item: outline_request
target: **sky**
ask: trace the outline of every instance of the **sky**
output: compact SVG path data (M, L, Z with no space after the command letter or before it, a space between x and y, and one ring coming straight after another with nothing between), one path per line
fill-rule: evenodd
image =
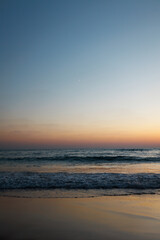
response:
M160 0L154 0L47 0L0 0L0 109L0 148L41 148L64 147L103 147L110 148L133 147L160 147L160 19Z

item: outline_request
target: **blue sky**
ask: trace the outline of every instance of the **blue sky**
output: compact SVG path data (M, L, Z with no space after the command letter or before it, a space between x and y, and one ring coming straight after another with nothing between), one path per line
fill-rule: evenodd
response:
M0 102L1 114L0 125L4 138L9 138L11 133L16 131L22 134L24 139L26 133L22 127L27 123L27 128L34 136L34 130L41 131L41 126L48 126L46 132L51 132L60 136L62 132L70 132L70 135L65 134L65 141L76 133L78 137L81 130L85 136L88 128L95 137L102 132L107 136L125 134L132 136L132 130L147 132L148 128L154 134L160 127L160 117L159 108L160 98L159 94L160 84L160 72L159 68L160 58L160 1L153 0L125 1L121 0L105 1L101 0L49 1L36 0L30 1L19 0L11 1L4 0L0 4L0 27L1 31L0 48L0 71L1 79ZM51 124L55 127L50 129ZM150 132L148 138L152 137ZM117 138L116 142L121 140Z

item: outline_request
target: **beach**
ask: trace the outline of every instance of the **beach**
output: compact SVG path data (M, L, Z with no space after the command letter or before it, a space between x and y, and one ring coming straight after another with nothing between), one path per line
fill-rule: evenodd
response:
M32 240L51 239L58 240L81 239L86 240L91 239L96 240L100 239L117 240L125 239L148 240L158 240L160 235L160 195L131 195L129 196L109 196L89 198L27 198L5 197L0 197L0 227L1 225L0 236L0 240Z
M160 149L68 149L55 149L53 150L44 150L0 151L0 239L3 240L90 240L160 240Z
M160 240L160 89L160 0L67 0L29 0L0 0L0 27L1 31L0 46L0 179L0 240Z

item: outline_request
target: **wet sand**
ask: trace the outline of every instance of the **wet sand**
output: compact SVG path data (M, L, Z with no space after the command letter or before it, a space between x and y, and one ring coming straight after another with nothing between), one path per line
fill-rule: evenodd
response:
M21 240L43 240L41 239L64 240L80 239L87 240L104 240L133 240L160 240L160 196L156 195L144 195L142 196L105 197L89 198L66 198L62 199L58 198L45 199L31 198L22 198L0 197L0 240Z

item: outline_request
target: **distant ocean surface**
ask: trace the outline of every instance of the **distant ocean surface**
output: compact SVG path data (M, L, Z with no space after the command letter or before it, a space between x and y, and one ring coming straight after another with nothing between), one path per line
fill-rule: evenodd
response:
M92 197L110 195L122 195L145 194L160 194L160 149L116 149L112 150L104 149L56 149L52 150L34 150L0 151L0 196L31 197Z

